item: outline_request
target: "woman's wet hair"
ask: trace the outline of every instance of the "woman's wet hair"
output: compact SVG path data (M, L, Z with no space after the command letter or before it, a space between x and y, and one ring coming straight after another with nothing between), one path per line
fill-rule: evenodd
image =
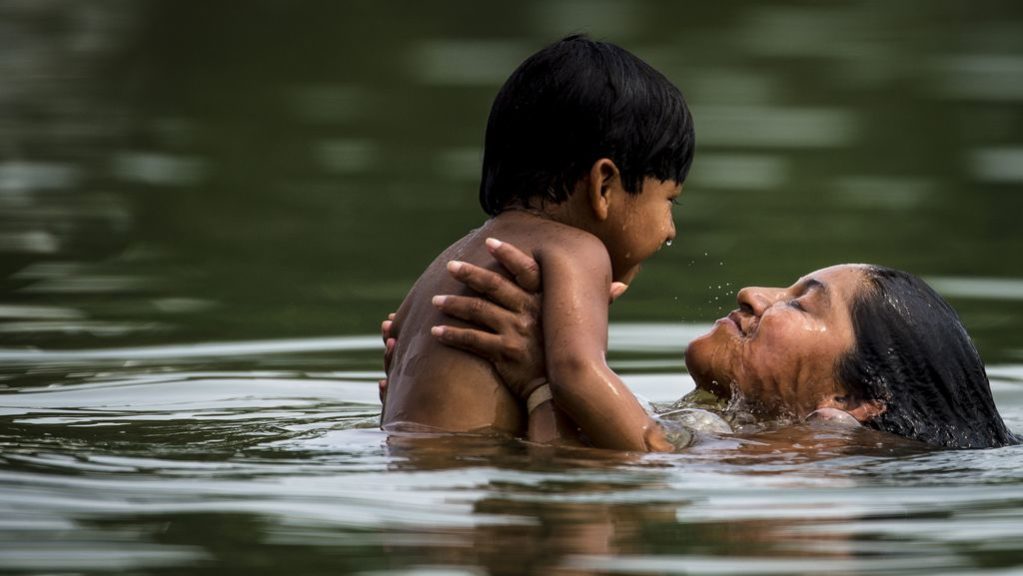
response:
M536 198L556 203L563 202L596 161L606 157L616 162L625 190L638 194L645 176L683 183L693 160L695 140L692 117L680 90L645 62L618 46L574 34L532 55L513 72L498 94L491 109L486 132L479 203L488 214L495 215L512 206L527 206Z
M1020 440L1007 429L995 406L983 363L974 345L953 308L920 278L904 272L877 266L865 266L866 285L855 298L850 309L855 333L855 349L838 363L838 380L847 386L855 400L880 401L884 411L863 424L871 427L935 445L953 448L981 448L1017 444Z

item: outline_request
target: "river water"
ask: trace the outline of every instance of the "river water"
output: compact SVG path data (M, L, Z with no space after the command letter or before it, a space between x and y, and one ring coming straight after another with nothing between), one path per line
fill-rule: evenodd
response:
M875 262L920 273L955 305L985 358L997 404L1011 429L1023 431L1023 226L1023 10L1011 2L851 1L820 3L729 0L695 6L659 1L471 2L84 2L8 0L0 6L0 572L24 574L576 574L1002 574L1023 571L1023 448L940 452L867 431L800 426L705 442L679 454L646 456L551 448L487 436L389 436L378 430L379 324L437 252L483 220L475 194L485 116L499 84L522 58L555 38L579 30L619 43L651 62L685 90L697 123L698 156L676 217L679 239L655 257L612 312L610 363L637 393L652 401L672 401L693 387L681 361L685 343L734 305L735 291L743 285L786 285L809 270L840 262Z

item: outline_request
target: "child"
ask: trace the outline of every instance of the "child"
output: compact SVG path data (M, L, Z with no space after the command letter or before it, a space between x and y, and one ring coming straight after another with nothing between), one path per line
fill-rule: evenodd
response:
M619 47L573 35L532 55L512 74L495 99L486 130L480 202L491 218L444 251L418 279L396 314L389 330L397 340L388 368L387 399L382 416L382 427L392 430L422 427L450 431L494 430L521 435L528 416L487 360L442 344L430 335L431 326L450 322L430 303L433 294L468 294L444 269L454 260L495 268L483 240L501 238L531 254L542 268L542 318L549 391L555 402L580 429L614 431L590 439L595 446L634 450L671 449L637 401L605 362L610 283L631 281L643 261L676 236L671 212L695 153L692 119L680 91L650 66ZM528 404L541 404L548 390L541 387Z

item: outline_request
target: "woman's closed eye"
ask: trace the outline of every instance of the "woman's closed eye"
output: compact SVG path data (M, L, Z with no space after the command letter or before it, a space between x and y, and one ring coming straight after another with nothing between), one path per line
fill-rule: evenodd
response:
M798 299L793 299L788 302L788 305L800 311L805 312L806 310L802 302Z

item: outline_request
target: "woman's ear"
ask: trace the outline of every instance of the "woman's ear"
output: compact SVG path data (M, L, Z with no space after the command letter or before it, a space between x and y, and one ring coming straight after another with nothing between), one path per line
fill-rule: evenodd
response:
M845 396L835 396L823 401L817 406L817 411L839 410L848 414L855 418L858 422L862 423L877 417L885 411L885 404L879 400L858 400Z
M884 404L878 400L860 401L846 410L852 416L862 423L872 419L884 413L886 408Z
M591 167L586 184L587 199L594 214L598 221L607 220L611 203L620 191L624 191L622 188L620 171L612 160L608 158L599 158Z

